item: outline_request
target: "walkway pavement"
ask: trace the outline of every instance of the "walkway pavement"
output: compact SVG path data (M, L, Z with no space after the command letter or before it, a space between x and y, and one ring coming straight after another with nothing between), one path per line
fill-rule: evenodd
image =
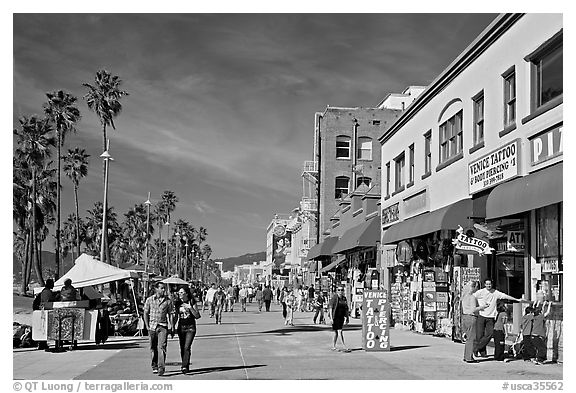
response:
M332 333L329 326L313 325L311 313L295 313L295 327L284 326L280 306L274 304L271 312L258 313L256 303L248 303L248 312L223 313L223 325L217 325L205 312L198 322L198 334L193 344L191 372L185 376L180 373L180 359L177 338L169 340L166 373L164 379L151 372L146 338L114 338L103 346L96 347L93 343L81 343L78 350L64 353L52 353L34 350L13 350L13 375L15 379L144 380L157 379L171 380L175 379L254 380L294 380L305 379L328 380L337 379L356 380L560 380L564 377L562 364L536 365L521 361L505 363L494 361L489 358L477 364L467 364L462 361L463 345L447 339L391 329L391 352L364 352L361 346L362 340L360 322L353 319L344 333L347 344L353 351L349 353L331 351Z

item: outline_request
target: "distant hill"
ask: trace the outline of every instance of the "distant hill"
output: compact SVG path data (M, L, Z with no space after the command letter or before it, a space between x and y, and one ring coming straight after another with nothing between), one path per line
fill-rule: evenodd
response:
M266 259L266 251L262 252L254 253L249 253L241 256L225 258L217 260L223 262L222 267L223 271L230 271L234 270L234 266L239 265L246 264L250 264L254 262L265 261Z

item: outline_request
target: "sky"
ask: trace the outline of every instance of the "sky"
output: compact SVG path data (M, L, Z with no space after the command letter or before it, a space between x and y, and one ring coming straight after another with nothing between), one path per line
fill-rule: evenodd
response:
M62 89L76 96L82 117L75 134L67 136L65 149L81 146L91 157L88 176L79 183L80 216L103 198L102 175L102 132L97 118L81 97L87 92L81 83L93 83L96 71L103 68L120 77L129 96L122 98L123 111L115 120L116 130L109 130L111 163L108 198L121 220L127 209L145 201L149 191L154 204L165 190L173 190L179 199L172 219L185 218L196 228L204 226L215 259L266 250L266 229L275 214L289 214L299 203L303 190L301 174L304 161L313 159L314 114L329 106L375 107L387 93L400 92L409 85L428 85L495 18L497 14L160 14L13 14L13 128L17 128L19 116L41 115L47 92ZM74 210L73 184L63 175L62 222Z

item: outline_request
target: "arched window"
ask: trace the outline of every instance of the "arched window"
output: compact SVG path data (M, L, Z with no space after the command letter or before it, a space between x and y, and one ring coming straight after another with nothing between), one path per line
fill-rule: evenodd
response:
M343 176L339 176L335 178L335 198L340 198L346 196L349 192L349 184L350 180L349 177Z
M351 157L350 151L351 149L351 138L347 136L337 136L336 141L336 158L339 159L350 159Z
M356 180L356 188L360 186L362 184L364 184L369 187L371 186L371 180L373 180L369 177L358 177Z
M358 140L358 147L357 156L359 160L372 160L372 138L368 137L359 137Z

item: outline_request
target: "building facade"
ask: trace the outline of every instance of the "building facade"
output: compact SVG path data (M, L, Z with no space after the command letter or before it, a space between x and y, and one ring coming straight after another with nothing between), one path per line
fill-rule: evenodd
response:
M396 303L392 312L396 322L421 332L443 332L459 339L459 291L465 280L491 278L498 289L515 297L536 300L538 292L553 303L553 315L549 322L549 359L562 359L563 250L562 243L563 210L562 185L563 65L562 14L503 14L498 17L449 65L380 138L382 159L381 208L382 244L396 245L394 250L383 255L392 295L409 301ZM523 306L509 305L509 331L517 334Z

